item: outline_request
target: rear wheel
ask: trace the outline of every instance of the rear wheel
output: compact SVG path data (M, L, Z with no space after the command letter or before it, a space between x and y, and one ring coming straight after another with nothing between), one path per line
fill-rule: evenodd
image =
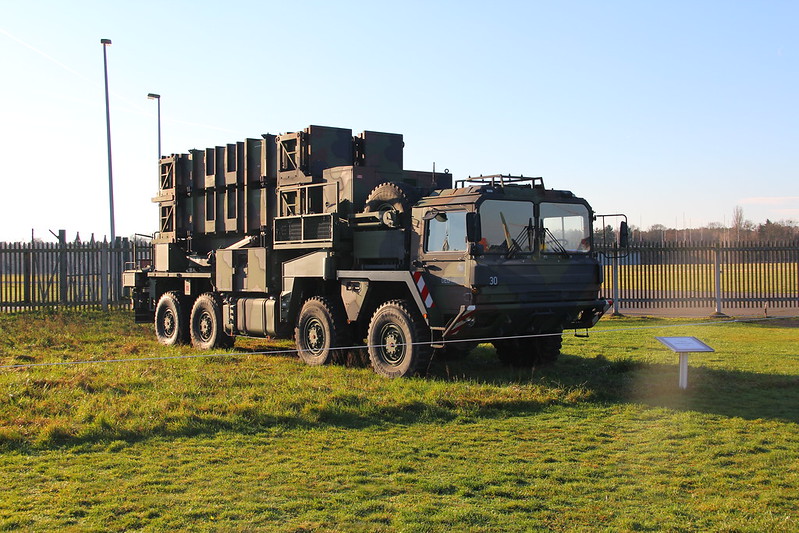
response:
M168 346L185 343L188 337L188 315L183 308L183 304L178 292L166 292L160 298L156 307L154 323L155 333L158 341L162 344Z
M422 318L413 312L405 300L392 300L381 305L375 312L370 322L367 335L368 352L372 366L376 373L390 378L411 376L429 362L432 351L429 341L429 334L424 326Z
M343 346L346 342L346 327L342 310L325 297L312 297L305 302L299 314L295 331L295 340L300 358L308 365L316 366L330 363L336 355L336 347Z
M198 297L192 308L190 323L190 332L192 345L196 348L201 349L226 348L232 346L233 338L225 333L222 323L221 307L216 297L209 293L204 293Z

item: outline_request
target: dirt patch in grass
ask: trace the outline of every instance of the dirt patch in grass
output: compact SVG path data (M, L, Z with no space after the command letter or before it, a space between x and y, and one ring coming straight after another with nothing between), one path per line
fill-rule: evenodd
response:
M777 327L788 328L799 328L799 319L795 318L787 318L785 319L773 320L773 325Z
M774 318L749 321L742 321L745 323L753 325L765 327L786 328L799 328L799 318L791 317L786 318Z

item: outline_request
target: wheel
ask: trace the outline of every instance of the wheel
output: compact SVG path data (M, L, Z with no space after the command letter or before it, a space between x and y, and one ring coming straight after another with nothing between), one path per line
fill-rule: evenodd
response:
M538 361L545 364L555 362L560 354L562 346L562 332L556 332L559 334L553 334L534 338L533 340L537 341Z
M338 355L335 348L346 344L346 324L344 318L344 311L328 299L324 297L315 297L307 299L300 311L295 330L295 341L300 358L307 364L314 366L328 364Z
M367 342L370 361L375 372L386 377L404 377L412 375L429 362L432 351L429 342L429 333L418 315L411 311L405 300L394 300L385 303L376 310L369 324L367 335Z
M154 323L155 332L157 340L162 344L168 346L185 343L188 338L188 319L187 314L183 309L182 300L177 292L167 292L161 296L156 307Z
M233 338L225 333L222 324L221 307L216 297L209 293L204 293L198 297L192 308L190 323L190 333L192 345L196 348L201 349L226 348L232 346Z
M562 343L562 336L558 334L535 337L528 337L500 340L493 342L498 358L505 364L517 367L530 367L539 364L553 363L559 355Z
M364 207L364 212L381 212L381 220L392 228L391 216L385 216L392 210L399 214L399 220L396 221L396 227L404 227L408 225L410 221L410 211L411 207L416 201L418 194L412 186L398 182L386 182L379 185L372 190L367 197Z
M520 339L504 339L502 340L493 341L497 356L503 364L516 367L532 366L533 362L530 356L532 348L524 346Z

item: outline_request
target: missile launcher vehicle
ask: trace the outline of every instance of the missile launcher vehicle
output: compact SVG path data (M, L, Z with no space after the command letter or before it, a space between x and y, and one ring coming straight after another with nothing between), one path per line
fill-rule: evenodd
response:
M413 171L403 169L403 135L366 131L354 137L350 129L311 126L299 132L272 135L161 158L159 195L152 200L159 205L159 229L153 238L153 264L124 271L123 284L130 289L136 321L153 323L157 340L166 345L188 342L202 350L231 346L236 336L294 338L301 359L312 366L329 363L348 350L366 351L374 371L388 377L408 376L426 369L431 357L464 355L479 342L492 342L501 361L518 367L553 361L559 354L563 330L593 327L611 303L598 295L604 272L594 250L593 211L587 202L568 191L546 189L542 179L500 174L455 180L449 172Z

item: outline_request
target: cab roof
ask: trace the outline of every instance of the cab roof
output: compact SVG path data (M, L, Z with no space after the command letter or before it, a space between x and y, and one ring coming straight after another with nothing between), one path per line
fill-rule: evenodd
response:
M550 201L559 202L570 201L587 205L584 199L575 196L571 191L550 189L544 189L543 179L539 177L529 178L518 176L492 175L455 181L456 188L436 190L420 200L415 206L420 207L438 207L454 204L474 204L485 199L499 199L535 201Z

